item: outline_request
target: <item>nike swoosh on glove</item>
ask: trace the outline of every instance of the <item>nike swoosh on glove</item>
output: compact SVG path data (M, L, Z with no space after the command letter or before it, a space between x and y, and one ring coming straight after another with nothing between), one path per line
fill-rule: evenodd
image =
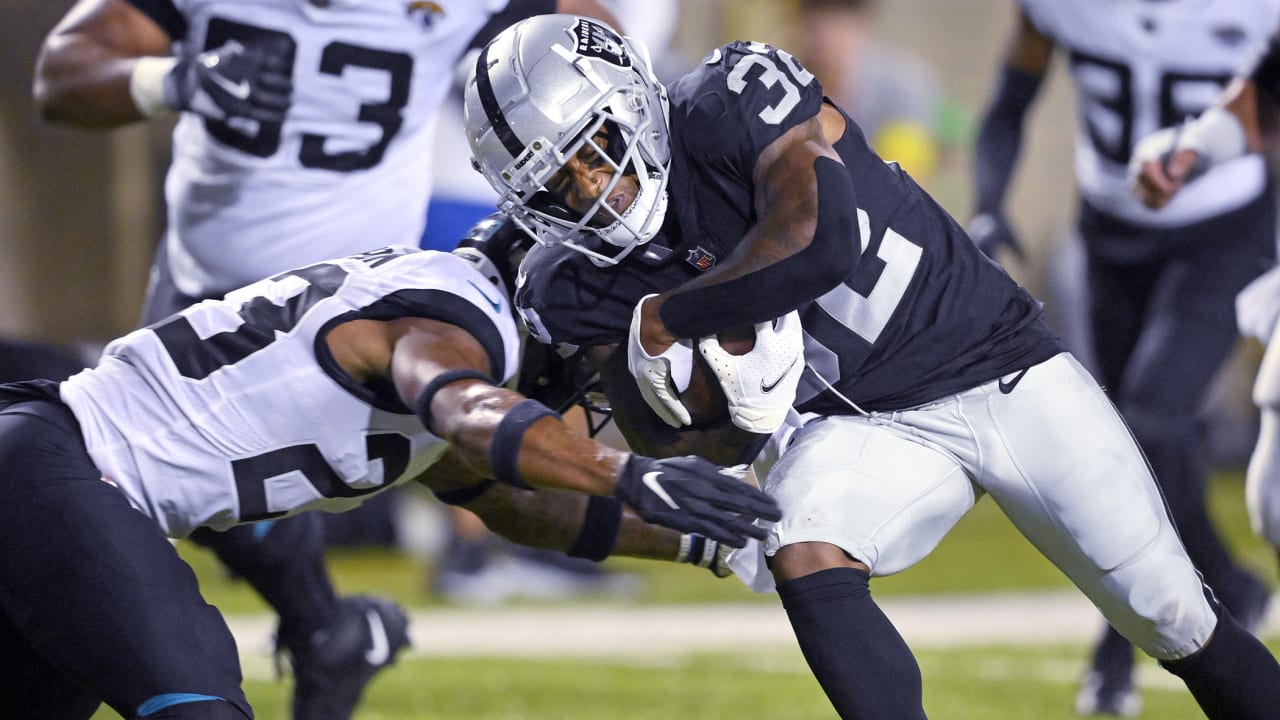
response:
M291 50L287 42L275 40L246 44L233 40L221 46L178 61L164 79L164 101L171 109L190 111L213 120L224 120L230 117L246 118L261 123L281 123L290 104L292 85L290 74Z
M636 380L642 396L653 411L670 426L680 428L691 424L691 415L679 398L673 377L689 377L692 373L693 351L690 346L677 342L657 356L651 355L645 351L640 339L642 307L646 301L657 294L650 294L640 299L635 308L629 332L628 351L628 369Z
M733 470L726 469L697 456L689 456L658 460L633 453L620 469L616 481L615 497L628 505L645 521L687 533L696 533L733 547L743 547L749 538L764 540L766 528L753 524L757 518L774 523L782 517L775 499L742 480Z
M755 343L750 351L741 355L728 354L713 335L698 342L699 350L716 376L726 396L731 419L736 426L753 433L771 434L781 426L795 401L797 387L805 366L802 327L798 312L793 311L774 322L763 322L755 326Z

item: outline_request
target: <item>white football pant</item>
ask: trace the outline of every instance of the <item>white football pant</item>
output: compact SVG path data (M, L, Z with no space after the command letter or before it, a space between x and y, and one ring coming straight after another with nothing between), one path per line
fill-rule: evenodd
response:
M1018 529L1092 600L1110 622L1145 652L1161 660L1187 657L1208 642L1217 621L1200 579L1175 532L1147 463L1113 405L1087 371L1067 353L1030 368L1020 379L1015 374L925 406L903 411L815 418L791 436L775 465L767 457L756 467L765 489L779 501L784 515L763 544L764 554L773 555L782 546L803 542L830 542L870 567L873 577L898 573L924 558L984 493L989 494ZM759 554L739 551L730 563L749 586L762 591L772 586Z

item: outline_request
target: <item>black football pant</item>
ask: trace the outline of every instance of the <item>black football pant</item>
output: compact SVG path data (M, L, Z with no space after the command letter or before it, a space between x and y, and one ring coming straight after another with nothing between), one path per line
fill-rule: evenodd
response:
M133 509L119 489L104 481L85 451L78 424L68 408L56 399L56 384L0 387L0 531L0 716L9 720L89 718L103 701L124 717L252 718L242 689L236 644L221 615L200 596L196 577L152 519Z

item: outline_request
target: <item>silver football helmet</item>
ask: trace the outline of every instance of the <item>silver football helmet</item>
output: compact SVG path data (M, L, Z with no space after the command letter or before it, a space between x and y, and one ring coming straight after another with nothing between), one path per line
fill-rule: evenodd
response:
M518 23L500 33L483 49L465 87L465 129L475 166L499 194L498 207L542 245L564 244L588 255L596 264L611 265L655 236L665 218L671 152L666 91L653 74L647 50L637 39L621 37L608 26L588 18L564 14L538 16ZM607 163L614 172L595 204L582 214L569 209L562 195L548 187L552 177L583 149L594 152L593 161ZM627 208L611 208L608 199L624 175L634 176L639 191Z

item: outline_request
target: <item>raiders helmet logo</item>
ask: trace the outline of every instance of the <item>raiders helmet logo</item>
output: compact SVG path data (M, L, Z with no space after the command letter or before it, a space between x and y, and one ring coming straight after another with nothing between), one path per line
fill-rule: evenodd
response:
M631 67L632 61L623 46L621 37L604 25L587 20L578 20L574 29L576 44L575 52L580 55L600 59L615 65L626 68Z

